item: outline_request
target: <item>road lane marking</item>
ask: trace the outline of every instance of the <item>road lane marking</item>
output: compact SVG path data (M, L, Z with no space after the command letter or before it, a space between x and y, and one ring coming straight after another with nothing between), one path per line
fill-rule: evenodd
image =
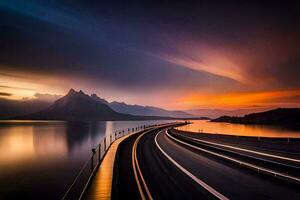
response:
M153 200L152 196L145 181L141 171L140 168L137 157L136 148L137 150L137 145L142 136L149 132L159 128L175 125L180 123L174 122L176 123L172 123L156 126L156 127L144 132L135 140L132 151L132 163L134 174L135 179L138 186L139 192L141 196L142 199L144 200L146 199L146 195L145 195L140 182L139 179L138 175L139 175L142 181L142 183L146 191L146 192L148 199Z
M142 174L140 168L137 158L137 152L136 154L137 145L142 136L143 136L147 133L151 131L152 130L148 131L147 131L140 135L136 140L133 146L132 155L132 163L134 171L135 178L138 185L139 190L141 197L143 200L146 199L140 183L138 178L138 174L137 174L138 172L141 178L142 182L142 183L146 191L148 198L148 199L153 200L152 196L149 190Z
M216 149L232 153L242 156L258 160L274 164L278 164L279 165L296 169L300 169L300 167L293 165L285 163L272 160L266 159L261 157L257 157L252 155L248 155L244 153L234 151L234 150L224 148L220 146L212 144L207 143L199 141L199 140L189 137L183 136L178 136L180 137L184 139L185 139L197 142L197 144L199 144L203 146L205 146Z
M276 177L281 177L283 178L292 180L298 182L296 183L300 183L300 178L292 176L287 175L276 171L270 170L269 169L245 162L232 158L228 156L224 156L224 155L207 150L190 144L182 141L172 136L166 131L166 135L170 138L180 143L193 148L207 153L215 156L220 157L224 159L229 160L240 165L242 165L258 171L259 172L261 171L266 173L274 175Z
M198 178L182 166L166 153L161 147L158 143L157 140L158 135L163 131L160 131L155 137L155 143L158 148L165 156L170 161L184 173L201 186L212 194L216 197L221 200L229 200L229 199L210 186Z
M201 142L208 144L224 147L230 148L235 150L239 150L242 151L259 155L275 158L288 161L296 162L300 163L300 160L282 156L278 156L273 154L265 153L257 151L241 148L229 145L226 145L218 143L211 142L203 140L190 137L184 136L183 137L193 140Z

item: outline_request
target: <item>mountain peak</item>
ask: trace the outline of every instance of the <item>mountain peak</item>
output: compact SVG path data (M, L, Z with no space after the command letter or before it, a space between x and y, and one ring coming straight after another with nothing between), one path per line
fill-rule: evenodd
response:
M84 96L89 96L87 95L81 90L78 91L78 92L72 88L71 88L66 96L70 96L68 97L73 96L77 96L75 97Z
M73 94L77 92L72 88L71 88L68 93L69 94Z

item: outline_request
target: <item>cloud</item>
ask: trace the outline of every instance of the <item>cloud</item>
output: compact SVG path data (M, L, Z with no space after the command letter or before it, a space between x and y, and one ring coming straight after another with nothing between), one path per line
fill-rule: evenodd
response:
M51 102L53 102L58 99L62 97L62 95L51 94L45 93L35 93L34 96L37 100Z
M28 90L33 91L33 89L29 88L17 87L2 85L0 85L0 88L15 89L24 90Z
M19 92L17 97L24 96L31 97L35 92L59 94L73 87L93 92L103 92L109 97L114 96L135 97L136 103L151 99L147 94L162 94L166 91L174 96L183 96L189 93L217 94L221 92L226 92L230 93L271 91L285 89L290 90L300 87L300 82L298 77L300 60L299 49L299 13L296 6L284 4L272 4L272 8L267 4L208 3L190 4L179 3L171 5L167 3L159 4L104 4L79 2L75 3L31 1L25 3L21 1L0 2L0 16L1 20L0 37L1 50L0 57L0 75L5 76L16 90L33 87L33 91ZM43 98L55 99L56 97L44 96ZM15 83L11 79L19 79ZM163 101L161 96L157 101ZM13 90L14 95L18 94Z
M204 53L197 57L199 58L188 56L171 56L165 55L161 56L162 59L167 61L168 62L188 68L198 71L206 72L214 75L228 78L236 81L242 83L247 83L242 76L240 72L240 69L232 63L231 64L230 60L216 54L207 56L203 56ZM206 50L205 53L209 52L209 50ZM204 50L201 51L203 52L205 51Z
M11 93L1 92L0 91L0 96L7 96L5 97L9 96L13 96L12 95Z

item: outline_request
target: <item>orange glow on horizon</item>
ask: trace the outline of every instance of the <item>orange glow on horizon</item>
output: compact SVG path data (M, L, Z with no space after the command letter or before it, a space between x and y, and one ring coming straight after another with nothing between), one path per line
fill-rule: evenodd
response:
M227 108L231 109L240 108L244 108L256 106L259 107L291 107L291 106L295 107L299 106L300 92L300 88L295 90L281 90L277 91L255 92L238 92L223 94L190 94L178 100L178 105L183 107L200 108Z
M140 96L139 93L124 93L124 95L120 95L120 91L114 93L114 98L106 98L106 96L100 96L111 101L123 101L129 104L137 104L147 106L154 106L164 108L170 110L179 110L205 108L203 109L212 108L229 109L252 108L289 107L300 107L300 89L278 90L259 92L239 92L237 88L232 88L233 92L235 89L238 92L220 93L219 90L215 91L209 88L201 92L192 89L188 91L184 90L160 90L150 91ZM65 95L68 89L75 85L72 81L56 76L50 76L26 73L15 73L11 71L0 73L0 92L3 93L12 94L7 96L3 95L0 98L19 100L26 99L34 99L34 93L43 93L61 95ZM75 84L84 85L84 80L82 80L80 84L78 80ZM78 89L82 89L86 92L83 86ZM218 73L225 69L225 68L218 72ZM153 98L154 96L158 98ZM141 99L143 100L141 104Z

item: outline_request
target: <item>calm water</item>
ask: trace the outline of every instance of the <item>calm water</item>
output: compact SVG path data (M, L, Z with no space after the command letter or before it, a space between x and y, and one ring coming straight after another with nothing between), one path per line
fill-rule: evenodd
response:
M60 199L90 154L92 148L96 146L103 137L117 130L146 125L169 122L170 121L125 121L103 122L60 122L38 121L0 121L0 199Z
M248 136L273 137L283 137L296 138L300 138L300 131L295 131L291 130L281 127L274 126L254 125L231 124L231 123L212 122L204 120L192 120L193 124L181 127L178 129L195 132L199 132L202 130L203 132L210 133L215 133L231 135Z

